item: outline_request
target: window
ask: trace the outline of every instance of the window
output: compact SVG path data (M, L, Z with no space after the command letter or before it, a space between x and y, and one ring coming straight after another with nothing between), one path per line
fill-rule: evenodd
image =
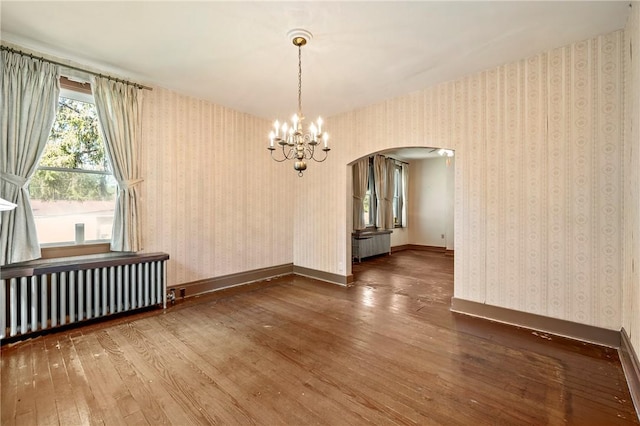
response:
M394 188L393 207L394 227L403 227L402 217L402 213L404 201L403 196L403 173L402 166L396 162L394 173Z
M363 200L364 208L364 222L366 227L376 227L376 214L377 204L374 180L374 170L372 158L369 158L369 174L368 185L366 193Z
M377 227L377 200L375 188L375 173L372 156L369 160L369 177L367 190L363 199L364 211L364 222L366 227ZM394 193L392 205L393 209L394 227L403 227L402 213L405 201L403 197L403 166L397 162L394 166Z
M40 245L58 245L81 244L88 242L102 242L110 240L111 236L117 185L108 162L103 141L98 128L97 111L89 88L82 88L83 85L61 78L61 89L56 118L48 141L40 161L39 166L30 183L29 190Z

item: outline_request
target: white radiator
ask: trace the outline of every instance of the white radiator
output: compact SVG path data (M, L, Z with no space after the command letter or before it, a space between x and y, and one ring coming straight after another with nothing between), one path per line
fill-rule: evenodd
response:
M0 271L0 339L17 336L79 322L160 304L166 308L166 263L169 257L166 253L147 254L111 254L103 256L81 257L55 261L39 261L2 267Z

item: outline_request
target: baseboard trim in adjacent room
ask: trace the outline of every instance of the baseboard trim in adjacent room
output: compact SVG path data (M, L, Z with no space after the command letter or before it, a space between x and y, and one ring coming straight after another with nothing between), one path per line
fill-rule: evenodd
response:
M419 245L413 244L409 244L407 248L411 250L426 251L443 253L446 252L446 247L439 246Z
M637 414L640 420L640 360L631 343L631 341L625 329L623 327L620 332L621 336L621 344L618 352L629 389Z
M281 276L295 274L305 276L343 286L347 286L353 282L354 278L352 274L345 276L330 273L309 268L302 267L291 264L285 264L276 266L248 271L212 278L166 287L168 292L174 290L176 297L190 297L214 291L240 286Z
M391 246L391 253L394 253L406 250L413 250L424 251L437 252L441 253L443 252L449 255L453 255L455 250L447 249L445 247L431 246L411 244L403 244L405 245Z
M344 276L327 272L299 266L293 265L293 274L300 275L340 285L345 286L353 282L353 275Z
M602 328L544 316L476 302L453 297L451 303L451 311L517 326L549 333L565 337L614 348L619 348L621 344L621 337L619 331Z
M285 275L291 275L293 272L293 264L284 264L276 266L248 271L212 278L187 283L168 287L168 291L175 290L177 297L189 297L218 290L248 284L253 282L260 281ZM185 290L183 295L180 291L181 288Z

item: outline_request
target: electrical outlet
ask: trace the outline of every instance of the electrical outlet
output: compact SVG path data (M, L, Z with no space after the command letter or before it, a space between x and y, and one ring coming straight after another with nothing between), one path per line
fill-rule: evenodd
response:
M180 288L180 296L183 300L185 297L186 293L186 289L184 288Z
M441 239L444 239L445 237L445 235L443 234L441 234Z

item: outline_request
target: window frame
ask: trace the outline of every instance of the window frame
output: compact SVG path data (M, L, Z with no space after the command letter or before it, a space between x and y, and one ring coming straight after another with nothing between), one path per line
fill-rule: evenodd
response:
M377 229L377 200L375 188L373 157L369 157L368 161L369 161L368 165L369 169L367 189L365 196L369 196L369 216L368 223L365 224L365 229Z
M386 157L394 162L394 193L392 203L392 210L394 214L394 228L405 228L404 211L406 207L406 201L404 197L404 178L405 168L403 165L409 164L391 157ZM377 219L377 200L375 186L375 176L374 157L368 157L369 176L366 193L361 203L365 204L365 199L369 198L369 206L368 219L365 220L365 230L378 230ZM396 211L397 204L397 215L395 215Z
M400 164L397 160L394 165L395 169L395 176L394 199L392 205L395 209L397 204L397 212L395 211L394 212L394 228L403 228L404 224L402 214L404 206L404 193L403 188L404 182L403 175L404 171L401 162ZM396 212L397 216L395 214Z
M80 243L73 241L66 241L43 243L39 243L43 259L76 256L111 252L110 249L111 238L103 239L85 240ZM95 101L89 81L84 82L64 76L61 76L59 80L60 84L60 91L58 95L58 102L60 102L60 98L64 98L95 105ZM71 169L73 168L42 166L38 165L36 171L42 170L59 172L64 173L81 173L115 177L112 170ZM107 158L108 168L112 168ZM113 207L115 213L115 201Z

